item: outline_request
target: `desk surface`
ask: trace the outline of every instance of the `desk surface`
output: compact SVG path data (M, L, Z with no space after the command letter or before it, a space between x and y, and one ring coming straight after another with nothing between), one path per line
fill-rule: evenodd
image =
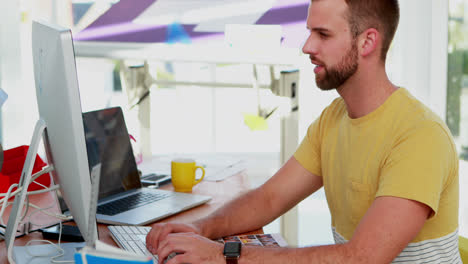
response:
M240 173L219 182L202 181L202 182L193 188L193 193L212 196L212 200L205 204L189 210L164 219L158 222L180 221L181 222L190 222L195 220L212 212L235 197L247 191L250 187L247 175L244 173ZM106 225L100 223L98 226L100 240L111 245L116 245L111 237ZM37 231L26 236L24 236L15 240L15 245L20 246L24 245L29 241L35 239L42 239L42 235ZM0 244L0 263L7 263L7 255L5 242L3 240ZM247 234L261 233L264 231L260 230L254 230ZM169 185L162 188L162 189L173 190L173 186ZM50 201L54 201L53 195L49 195L45 197Z

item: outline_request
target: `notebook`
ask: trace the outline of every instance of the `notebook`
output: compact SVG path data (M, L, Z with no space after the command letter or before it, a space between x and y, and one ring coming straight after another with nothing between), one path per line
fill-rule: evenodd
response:
M96 215L98 223L128 225L144 225L205 203L212 198L207 196L161 190L157 189L143 188L140 178L123 114L120 107L116 107L83 113L83 119L89 167L90 169L101 162L101 170L97 210ZM62 200L61 208L65 207Z

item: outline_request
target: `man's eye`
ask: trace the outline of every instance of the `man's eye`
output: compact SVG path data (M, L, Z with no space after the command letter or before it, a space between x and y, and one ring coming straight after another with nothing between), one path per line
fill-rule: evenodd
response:
M319 32L320 37L323 38L327 38L329 35L325 33L321 32Z

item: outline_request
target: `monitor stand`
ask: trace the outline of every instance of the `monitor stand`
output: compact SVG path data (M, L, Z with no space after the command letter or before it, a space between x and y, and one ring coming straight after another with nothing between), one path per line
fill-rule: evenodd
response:
M19 183L18 184L18 189L22 188L19 194L15 196L14 202L11 210L5 233L5 240L7 249L8 261L13 264L15 263L12 257L12 251L15 238L18 226L21 219L21 213L22 213L25 201L27 198L27 190L31 180L32 176L32 172L40 140L46 128L46 124L44 120L39 119L36 124L30 146L29 147ZM52 166L53 169L53 165L48 165Z
M5 233L5 240L7 249L8 263L15 264L13 257L13 248L18 226L21 220L21 216L27 196L27 190L32 178L32 172L39 145L41 138L46 130L46 124L44 120L39 119L36 124L30 146L29 147L19 183L17 189L22 188L20 192L15 197L8 221ZM86 241L86 246L94 247L97 235L93 229L92 221L96 221L95 217L100 173L100 163L91 170L91 181L92 185L90 210L89 219L89 228L85 231L89 234L90 241ZM53 164L50 164L46 167L36 174L41 175L45 173L48 173L54 169ZM72 243L78 245L67 250L75 252L77 248L82 248L85 243ZM36 245L39 246L48 246L53 247L53 245Z
M54 244L46 244L23 246L13 246L13 256L17 264L52 263L51 259L57 262L70 262L74 261L74 254L79 251L86 246L85 242L74 242L72 243L61 243L59 250L58 245Z

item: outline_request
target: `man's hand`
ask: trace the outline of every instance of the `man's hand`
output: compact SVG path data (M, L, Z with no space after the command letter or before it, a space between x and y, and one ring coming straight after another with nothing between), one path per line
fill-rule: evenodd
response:
M160 242L157 250L157 254L160 260L166 259L168 255L176 251L177 255L166 262L168 264L188 263L195 264L201 263L206 264L218 264L225 263L225 259L223 255L223 244L211 240L194 233L172 233L167 235L165 239Z
M148 249L152 254L156 254L161 241L165 240L168 234L175 233L190 233L201 234L201 230L196 226L191 224L171 223L159 223L152 225L152 228L146 237L146 244Z

